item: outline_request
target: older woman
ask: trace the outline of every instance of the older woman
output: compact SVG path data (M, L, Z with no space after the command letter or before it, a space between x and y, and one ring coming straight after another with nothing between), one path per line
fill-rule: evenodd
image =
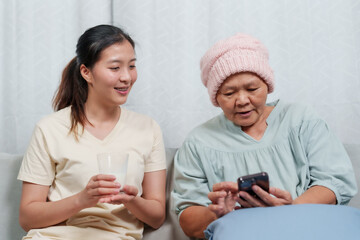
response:
M298 104L288 104L280 100L267 104L267 95L274 90L274 79L273 72L268 62L268 52L261 42L250 36L243 34L236 35L220 41L208 50L201 60L201 75L203 83L208 89L211 102L222 109L223 113L208 121L193 130L186 139L175 158L175 187L172 194L181 227L188 236L200 238L204 237L203 231L214 220L238 208L244 208L273 206L308 203L347 204L357 190L351 163L340 141L329 129L328 125L309 107ZM238 177L263 171L269 174L270 186L269 193L256 185L251 186L256 195L255 197L243 191L238 192L238 187L235 182Z

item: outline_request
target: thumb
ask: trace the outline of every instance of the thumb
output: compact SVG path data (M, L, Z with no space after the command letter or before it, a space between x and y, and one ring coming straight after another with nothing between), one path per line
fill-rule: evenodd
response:
M138 193L138 189L134 186L128 185L124 185L123 190L126 194L136 196Z
M270 187L269 192L271 194L278 198L283 199L288 199L289 197L289 192L286 191L278 188L272 187Z

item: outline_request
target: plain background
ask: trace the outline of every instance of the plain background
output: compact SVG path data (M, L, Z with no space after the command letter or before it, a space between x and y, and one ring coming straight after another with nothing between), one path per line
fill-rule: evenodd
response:
M359 144L360 120L360 2L356 0L156 0L148 1L130 0L2 0L0 7L0 152L15 153L23 153L26 149L36 122L44 116L52 112L51 101L60 79L62 70L75 54L75 46L78 38L87 28L104 23L123 27L136 41L138 79L125 106L129 109L149 115L160 124L167 147L179 147L191 129L219 113L220 109L212 106L206 89L202 84L200 78L199 61L204 52L217 41L239 32L250 34L262 41L268 47L270 54L270 63L275 73L275 92L269 95L269 101L279 98L292 102L302 102L312 105L344 143Z

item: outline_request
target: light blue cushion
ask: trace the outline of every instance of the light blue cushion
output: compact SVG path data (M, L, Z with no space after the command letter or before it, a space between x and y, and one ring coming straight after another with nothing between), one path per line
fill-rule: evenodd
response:
M207 239L214 240L240 239L249 240L254 239L261 240L265 239L270 240L274 239L279 240L305 240L317 240L321 239L332 240L338 240L342 239L351 240L360 240L360 210L349 206L311 204L303 205L290 205L275 207L259 208L243 209L234 211L211 223L208 227L205 232Z

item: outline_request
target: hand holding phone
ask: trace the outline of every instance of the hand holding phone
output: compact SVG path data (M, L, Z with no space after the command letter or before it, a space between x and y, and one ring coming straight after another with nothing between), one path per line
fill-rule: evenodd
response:
M245 191L247 192L254 197L256 197L257 196L255 192L253 192L252 187L253 185L257 185L267 192L269 192L269 178L267 173L265 172L261 172L259 173L253 174L240 177L237 179L239 192L240 191Z

